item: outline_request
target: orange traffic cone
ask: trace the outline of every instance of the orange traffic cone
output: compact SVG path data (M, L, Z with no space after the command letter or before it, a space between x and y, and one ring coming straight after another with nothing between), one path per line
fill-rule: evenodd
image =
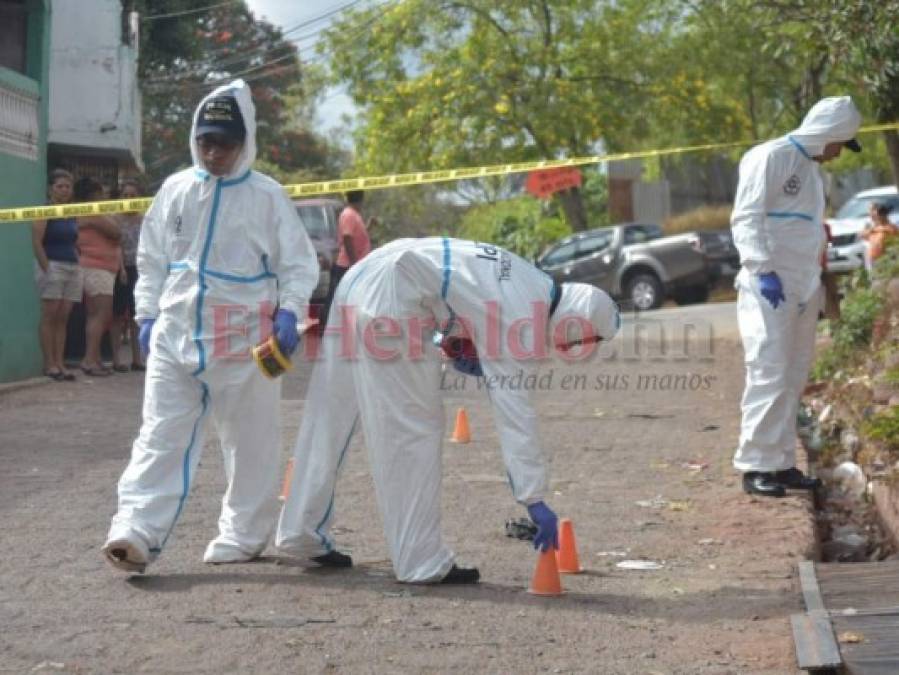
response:
M556 555L554 550L550 549L546 551L539 553L537 562L533 577L528 592L535 595L550 596L561 595L563 591L560 577L557 565Z
M462 444L471 442L471 436L467 414L464 408L460 407L457 412L455 427L450 441L454 443L458 443Z
M559 548L557 551L557 557L559 572L567 574L575 574L583 572L579 559L572 521L568 518L560 518L559 541Z
M293 458L289 458L287 462L285 473L282 483L281 492L279 498L282 502L286 501L289 495L294 466L294 462Z

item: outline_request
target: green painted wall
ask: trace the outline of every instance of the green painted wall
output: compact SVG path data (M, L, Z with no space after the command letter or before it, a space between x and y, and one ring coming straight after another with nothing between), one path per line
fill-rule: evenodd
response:
M0 382L10 382L38 375L42 366L37 330L40 312L40 305L34 281L34 261L31 244L31 223L0 223L0 341ZM36 93L40 96L40 136L37 162L0 153L0 208L39 204L46 201L46 143L48 112L49 56L49 0L30 0L27 5L29 12L27 52L27 77L0 67L0 84Z

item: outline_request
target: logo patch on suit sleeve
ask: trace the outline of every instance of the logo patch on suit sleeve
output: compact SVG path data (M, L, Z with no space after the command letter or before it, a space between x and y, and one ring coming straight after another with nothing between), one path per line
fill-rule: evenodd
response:
M794 174L786 181L783 187L784 192L788 195L793 196L797 195L800 191L801 187L801 182L798 176Z

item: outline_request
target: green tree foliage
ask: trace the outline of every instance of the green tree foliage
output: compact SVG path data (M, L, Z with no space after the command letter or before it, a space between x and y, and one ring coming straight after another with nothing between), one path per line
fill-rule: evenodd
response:
M671 114L677 117L692 116L694 121L679 124L692 133L680 139L692 142L708 142L771 138L798 124L811 104L821 96L820 61L826 57L827 43L815 40L794 27L785 28L773 13L758 9L755 2L748 0L685 0L680 3L683 10L669 56L670 66L675 71L663 86L684 81L703 84L703 90L694 105L671 105ZM665 119L661 119L657 137L672 127ZM709 114L709 105L715 105L714 114Z
M514 252L527 259L533 259L538 255L550 244L571 233L571 227L560 217L549 214L540 202L530 197L520 197L492 204L474 206L465 214L460 227L460 234L463 238L494 243Z
M757 34L763 41L763 54L781 58L786 56L794 66L792 72L802 74L798 89L794 82L793 107L799 115L824 94L852 93L861 107L879 122L891 123L899 120L899 0L881 0L877 2L860 2L856 0L732 0L720 3L709 1L703 8L708 11L718 4L730 7L760 28ZM895 182L899 185L899 134L894 130L884 132L884 139Z
M327 34L327 48L334 56L330 63L334 81L347 84L350 95L364 113L357 134L358 166L365 172L389 172L592 154L601 140L608 149L641 147L654 116L671 116L670 101L693 100L704 83L686 80L673 89L670 100L659 100L660 84L672 68L659 55L669 38L672 9L652 0L624 0L604 3L581 0L408 0L350 13ZM571 225L580 230L589 223L579 189L558 196ZM663 65L665 76L649 77Z
M467 208L463 205L451 199L449 195L438 185L421 185L366 192L363 208L363 213L366 219L374 217L374 222L369 223L369 231L373 244L380 245L397 238L430 236L439 233L457 237L455 228Z
M609 196L608 175L597 166L581 167L583 179L581 191L584 199L588 223L591 228L604 226L609 224L608 207Z
M899 121L899 0L888 0L872 3L843 0L841 4L843 9L838 25L841 29L837 36L837 60L845 54L850 73L862 81L877 121L886 123ZM891 165L894 183L899 187L899 130L884 131L884 140Z
M325 140L310 130L312 93L319 82L315 77L305 81L295 45L282 37L281 30L254 17L244 2L212 3L207 0L126 0L143 16L139 60L139 71L143 101L143 135L145 163L152 182L157 185L169 173L190 163L188 135L193 112L201 99L215 87L241 76L252 88L257 112L259 157L280 175L299 173L312 177L322 177L336 170L340 158Z
M355 133L357 173L389 173L716 142L770 138L795 127L818 97L851 93L869 119L899 120L897 74L898 0L861 3L853 0L407 0L390 0L345 14L323 40L331 81L343 85L361 111ZM593 225L594 217L581 189L557 195L558 202L574 230ZM872 161L861 156L836 166L837 170Z

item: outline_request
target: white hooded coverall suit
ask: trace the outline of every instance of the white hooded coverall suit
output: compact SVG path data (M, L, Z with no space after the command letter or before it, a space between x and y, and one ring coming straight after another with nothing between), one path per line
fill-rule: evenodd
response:
M555 286L548 276L523 259L489 244L435 237L399 240L376 250L351 268L339 285L324 338L321 359L314 368L308 390L317 394L308 400L294 452L295 469L275 541L280 553L309 558L325 554L334 548L330 534L337 476L358 419L363 430L395 576L402 582L440 581L453 566L454 554L443 542L440 524L441 451L444 433L440 352L430 338L436 328L446 332L447 324L462 326L475 343L485 377L532 373L536 361L511 353L509 332L520 334L519 355L532 352L568 313L583 318L606 340L616 333L619 321L617 307L602 290L582 284L565 284L551 322L546 320ZM504 461L514 498L524 505L542 500L547 490L547 459L537 438L537 417L524 388L498 387L490 394ZM371 326L377 326L395 338L371 344Z
M135 291L137 320L155 318L147 367L141 430L133 445L131 459L120 480L118 510L112 521L108 540L139 538L154 559L165 545L182 510L200 458L209 416L214 420L220 438L227 481L219 523L219 535L208 546L204 559L208 562L229 562L250 559L263 551L276 523L280 446L279 403L281 382L264 377L251 358L250 348L271 332L271 317L278 306L302 316L318 277L318 259L292 204L279 183L250 169L256 155L255 111L248 85L238 80L211 93L208 98L230 93L237 101L247 132L243 147L229 175L216 178L203 169L195 137L197 112L191 129L190 146L195 166L169 176L155 197L143 221L137 259L139 278Z
M740 471L774 472L795 467L796 425L798 407L814 355L816 325L823 303L821 258L827 244L824 223L825 196L819 164L812 158L821 155L826 144L854 139L862 118L849 97L834 97L820 100L807 114L800 127L788 135L754 147L745 154L739 166L739 181L731 220L735 244L739 250L742 268L736 279L738 322L745 354L746 380L742 403L742 420L739 444L733 464ZM786 300L775 309L760 293L758 274L775 272L781 281Z

